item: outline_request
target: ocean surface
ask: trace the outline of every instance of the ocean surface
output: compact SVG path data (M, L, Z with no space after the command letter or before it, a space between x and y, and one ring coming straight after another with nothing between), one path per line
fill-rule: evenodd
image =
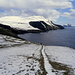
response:
M20 37L33 42L40 43L41 43L48 46L63 46L73 48L75 49L75 27L66 27L65 29L61 30L52 30L47 32L39 33L31 33L19 35Z

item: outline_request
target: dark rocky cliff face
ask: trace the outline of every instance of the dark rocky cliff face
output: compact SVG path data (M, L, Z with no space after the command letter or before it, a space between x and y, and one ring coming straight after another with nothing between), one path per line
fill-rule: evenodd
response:
M43 21L35 21L33 22L29 22L30 25L43 31L47 31L52 30L51 26L50 26Z
M10 31L11 27L10 26L2 24L0 24L0 28L1 27L5 29L9 29Z
M52 24L56 26L60 29L64 29L64 27L60 25L56 24L55 24L51 21Z
M60 25L54 24L52 21L50 22L54 25L49 25L43 21L32 21L28 23L30 24L30 25L43 31L46 31L59 29L64 29L64 27Z

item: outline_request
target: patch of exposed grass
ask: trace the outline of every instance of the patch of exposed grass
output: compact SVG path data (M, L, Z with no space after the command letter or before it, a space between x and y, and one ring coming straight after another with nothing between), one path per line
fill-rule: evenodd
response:
M1 28L0 26L0 34L1 34L9 36L20 39L25 40L21 38L17 36L18 35L12 32L10 31L12 30Z
M54 62L50 62L53 66L55 69L62 70L66 70L71 69L69 68L65 65L60 63Z
M64 70L63 75L75 75L73 73L73 69L64 64L59 63L57 62L49 61L53 68L57 71L57 70L62 71L63 69L63 72Z
M67 67L68 66L57 62L49 61L53 68L57 70L65 70L67 74L67 72L70 72L71 68Z
M17 36L9 30L8 29L0 28L0 34L2 34L12 36Z

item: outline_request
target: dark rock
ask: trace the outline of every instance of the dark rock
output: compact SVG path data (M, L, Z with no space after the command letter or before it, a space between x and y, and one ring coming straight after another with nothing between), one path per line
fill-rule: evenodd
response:
M55 24L51 21L52 24L56 26L60 29L64 29L64 27L60 25L56 24Z
M44 22L45 21L32 21L28 23L30 24L30 25L43 31L47 31L52 30L52 27Z
M0 24L0 28L1 27L5 29L9 29L10 31L11 27L10 26L2 24Z
M44 31L45 29L44 25L42 25L40 21L32 21L34 22L29 22L30 25L34 27Z
M52 30L52 26L49 25L43 21L40 21L41 23L45 25L46 32L47 31Z
M20 34L29 33L25 30L19 30L15 28L11 28L11 32L15 33L16 34Z
M68 25L62 25L65 27L72 27L71 24L66 24Z

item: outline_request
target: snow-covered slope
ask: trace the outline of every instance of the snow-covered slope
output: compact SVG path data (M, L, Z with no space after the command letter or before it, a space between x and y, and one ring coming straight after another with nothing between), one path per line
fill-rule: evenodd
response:
M15 38L10 36L5 35L1 35L0 33L0 48L2 48L14 46L22 44L27 43L27 42L20 39Z
M71 71L73 71L72 74L68 73L69 74L64 74L67 75L75 75L75 49L70 48L68 47L54 46L46 46L45 49L45 51L49 59L49 61L56 62L53 64L59 65L55 63L60 63L58 64L62 66L60 67L58 66L59 69L58 70L59 72L61 68L62 70L62 71L67 70L68 67ZM60 71L60 74L57 73L56 75L64 75L63 73L65 72L63 72L61 73ZM63 67L63 65L64 65L64 66ZM72 69L73 70L71 70L71 69Z
M0 19L0 23L6 25L11 26L9 27L15 28L21 30L40 30L45 31L58 29L58 27L54 25L48 20L41 16L35 16L27 17L13 16L4 16L6 17L1 17ZM30 23L31 21L32 23L33 24Z
M30 25L29 24L30 21L43 21L47 22L47 19L43 18L45 17L37 16L26 17L24 18L25 17L13 16L4 16L6 17L1 17L0 20L1 25L2 24L9 25L11 27L25 30L40 30L37 28L35 28Z

